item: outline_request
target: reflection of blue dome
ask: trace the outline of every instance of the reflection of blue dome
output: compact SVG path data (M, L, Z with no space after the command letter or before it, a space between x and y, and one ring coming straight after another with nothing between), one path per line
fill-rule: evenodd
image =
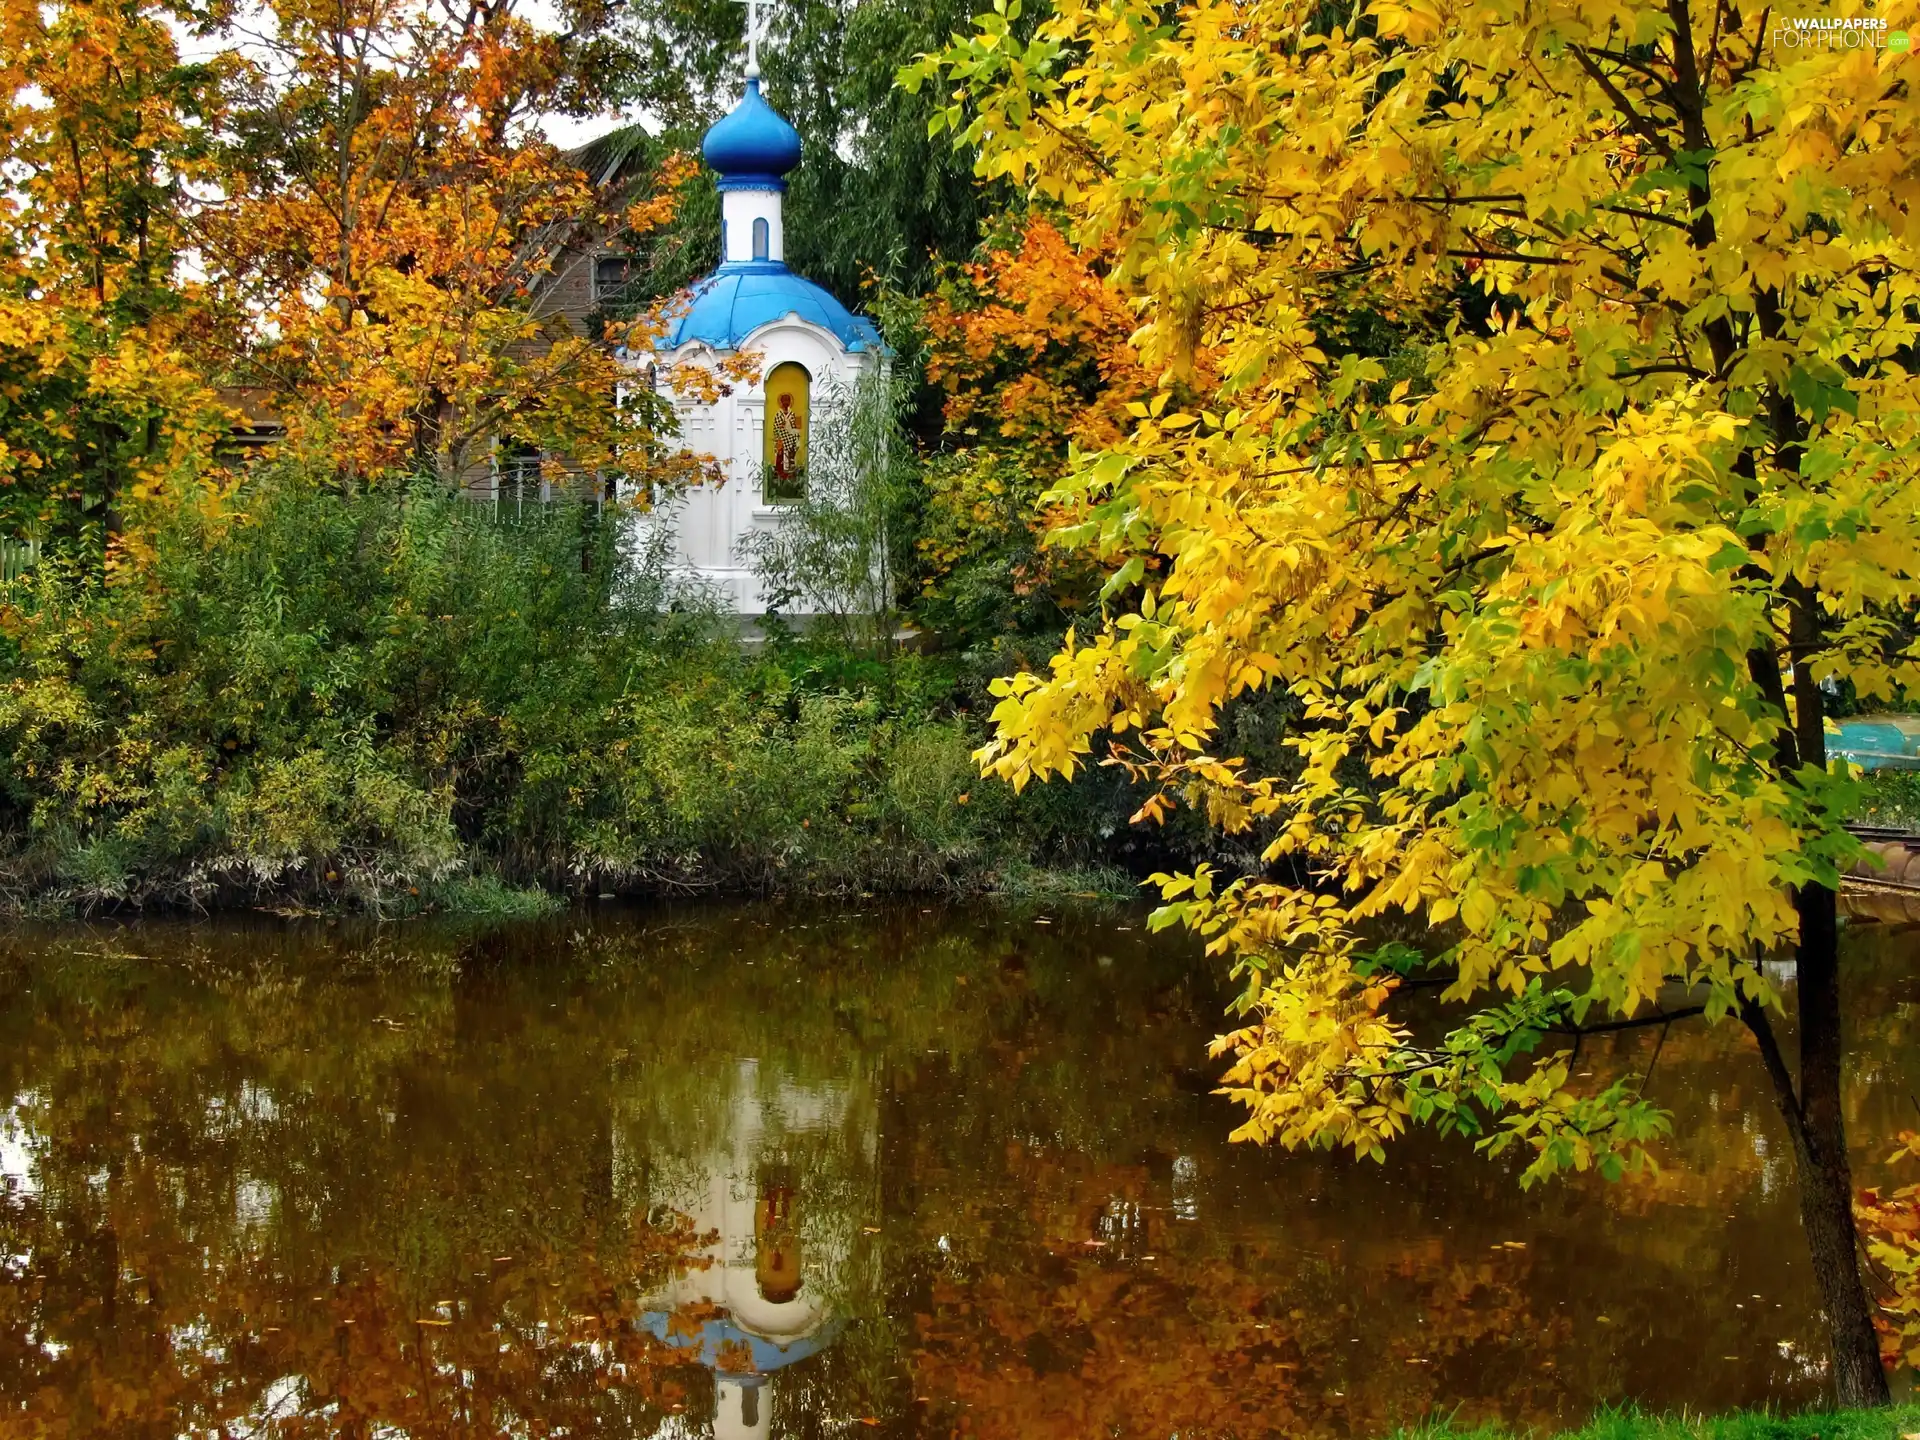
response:
M827 1348L837 1338L843 1324L836 1316L811 1335L798 1337L784 1345L740 1328L730 1320L716 1319L704 1320L692 1334L675 1328L670 1312L652 1311L640 1316L640 1326L665 1344L682 1351L693 1352L701 1364L743 1379L755 1374L764 1375L793 1364ZM744 1363L750 1363L752 1369L742 1369Z
M801 141L797 130L761 96L758 78L748 79L742 102L708 131L702 146L706 161L720 176L719 189L785 189L784 176L801 161Z
M686 304L661 344L669 350L691 341L701 341L720 351L737 350L756 329L792 314L832 332L849 352L885 348L877 330L868 319L855 316L826 290L789 270L783 263L762 261L728 263L691 287Z

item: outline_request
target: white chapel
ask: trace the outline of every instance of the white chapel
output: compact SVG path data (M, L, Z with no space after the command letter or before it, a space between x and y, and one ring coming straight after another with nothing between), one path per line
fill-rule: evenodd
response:
M744 98L707 132L703 156L716 175L722 206L720 265L681 296L653 360L658 374L691 364L712 370L727 356L746 353L757 361L758 378L711 401L683 395L676 402L684 448L715 462L725 483L695 487L661 522L672 527L675 570L702 583L737 614L760 615L768 608L746 550L753 533L778 526L804 492L810 448L835 444L835 435L809 433L817 395L846 393L869 369L886 364L886 349L876 328L822 288L790 270L785 262L782 204L787 175L801 162L801 136L761 93L754 6L750 4Z

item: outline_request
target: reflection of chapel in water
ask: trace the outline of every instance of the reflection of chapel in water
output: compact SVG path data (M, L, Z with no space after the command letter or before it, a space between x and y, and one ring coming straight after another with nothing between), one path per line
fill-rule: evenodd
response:
M712 1087L661 1115L662 1096L634 1094L615 1143L615 1181L625 1201L642 1207L659 1226L686 1224L706 1243L674 1279L644 1299L642 1323L649 1333L712 1372L714 1405L711 1433L717 1440L769 1437L780 1396L792 1392L794 1368L833 1343L846 1319L846 1299L861 1283L861 1220L877 1213L878 1110L871 1087L859 1079L803 1084L742 1058L713 1080ZM708 1433L677 1418L657 1433L663 1438Z

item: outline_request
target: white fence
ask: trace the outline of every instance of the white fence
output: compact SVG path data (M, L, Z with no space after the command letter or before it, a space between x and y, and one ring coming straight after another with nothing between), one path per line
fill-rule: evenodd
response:
M16 540L0 538L0 583L12 582L19 579L40 560L42 552L41 542L34 540Z

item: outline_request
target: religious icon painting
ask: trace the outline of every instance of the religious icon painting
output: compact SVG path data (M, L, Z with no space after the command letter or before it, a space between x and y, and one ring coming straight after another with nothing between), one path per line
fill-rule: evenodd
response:
M771 503L798 501L804 497L807 450L810 376L805 367L792 361L774 366L765 382L766 418L764 427L765 465L765 499Z

